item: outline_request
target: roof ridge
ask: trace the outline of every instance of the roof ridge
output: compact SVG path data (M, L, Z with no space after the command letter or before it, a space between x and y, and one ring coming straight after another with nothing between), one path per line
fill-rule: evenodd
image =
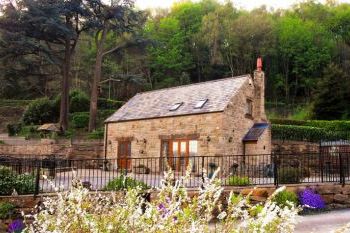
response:
M151 93L166 90L175 89L185 87L199 85L201 85L205 83L212 83L226 80L231 79L241 78L243 77L250 76L251 78L251 74L245 74L243 75L236 76L230 77L222 78L214 80L207 81L195 83L188 84L176 86L172 87L164 88L153 90L141 92L139 92L135 95L139 95Z

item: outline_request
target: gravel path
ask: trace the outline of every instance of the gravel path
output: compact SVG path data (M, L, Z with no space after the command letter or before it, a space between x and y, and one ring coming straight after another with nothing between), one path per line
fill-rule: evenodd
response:
M350 209L345 209L347 210L340 210L319 214L304 216L299 216L298 219L299 222L296 228L296 229L295 233L328 233L332 232L337 229L338 229L348 223L350 223ZM349 231L343 233L350 233L350 229Z

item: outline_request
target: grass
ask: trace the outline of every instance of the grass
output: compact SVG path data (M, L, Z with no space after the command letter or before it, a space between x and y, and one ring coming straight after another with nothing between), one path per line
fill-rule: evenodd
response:
M244 177L236 176L233 175L228 178L228 182L230 186L246 186L250 185L250 181L248 177L242 176Z

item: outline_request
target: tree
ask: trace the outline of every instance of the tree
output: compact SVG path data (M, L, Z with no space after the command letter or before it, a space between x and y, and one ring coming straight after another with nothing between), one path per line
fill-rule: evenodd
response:
M71 63L80 34L91 26L89 11L85 7L85 1L79 0L71 0L67 1L57 0L18 0L15 4L11 3L5 6L5 16L1 18L0 24L5 34L14 36L12 38L18 38L11 41L12 43L7 45L8 51L12 50L12 54L18 55L17 51L28 51L38 56L45 56L45 58L58 66L60 70L62 78L61 83L61 93L60 116L59 122L62 132L66 130L68 126L70 76L71 74ZM19 55L24 55L29 52L21 52Z
M304 21L301 19L294 16L285 16L278 23L277 31L278 35L278 54L281 60L283 73L285 78L285 102L294 104L299 91L306 97L310 97L316 81L315 79L321 75L322 69L329 61L331 57L331 53L334 44L332 40L329 36L329 33L324 26L318 24L312 21ZM290 85L293 87L292 94Z
M136 29L143 25L144 17L143 12L133 10L133 2L129 0L124 0L117 5L111 5L111 6L104 4L101 0L97 0L90 3L89 6L93 16L95 33L96 58L94 67L93 80L91 91L89 124L89 131L92 131L96 129L97 108L98 93L98 89L101 78L102 63L104 57L123 48L136 41L131 42L130 37L122 37L127 33L134 33ZM108 42L108 37L112 37L115 40L110 45Z
M317 92L314 103L313 110L314 118L318 119L331 120L345 118L343 119L348 119L350 115L350 91L348 87L350 86L350 77L338 66L334 64L329 64L324 70L322 79L319 83L317 88Z

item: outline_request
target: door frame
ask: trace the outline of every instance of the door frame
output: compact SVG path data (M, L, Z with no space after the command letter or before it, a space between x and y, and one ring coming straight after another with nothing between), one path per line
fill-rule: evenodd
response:
M194 140L192 139L183 138L179 139L171 139L161 140L161 158L165 159L169 165L173 170L178 172L180 171L184 171L187 167L189 163L189 145L191 140ZM167 154L163 154L163 146L166 141L168 144L168 149ZM174 157L174 150L173 152L174 146L174 142L178 143L177 147L178 155ZM187 143L185 144L186 148L185 149L184 154L182 154L181 149L181 143L183 143L183 142ZM185 165L183 166L181 161L184 157L184 163Z
M118 169L125 169L130 170L131 168L131 140L120 140L119 142L118 140L117 158L117 163ZM121 152L121 145L123 145L124 146L125 154ZM123 154L125 155L122 155Z

